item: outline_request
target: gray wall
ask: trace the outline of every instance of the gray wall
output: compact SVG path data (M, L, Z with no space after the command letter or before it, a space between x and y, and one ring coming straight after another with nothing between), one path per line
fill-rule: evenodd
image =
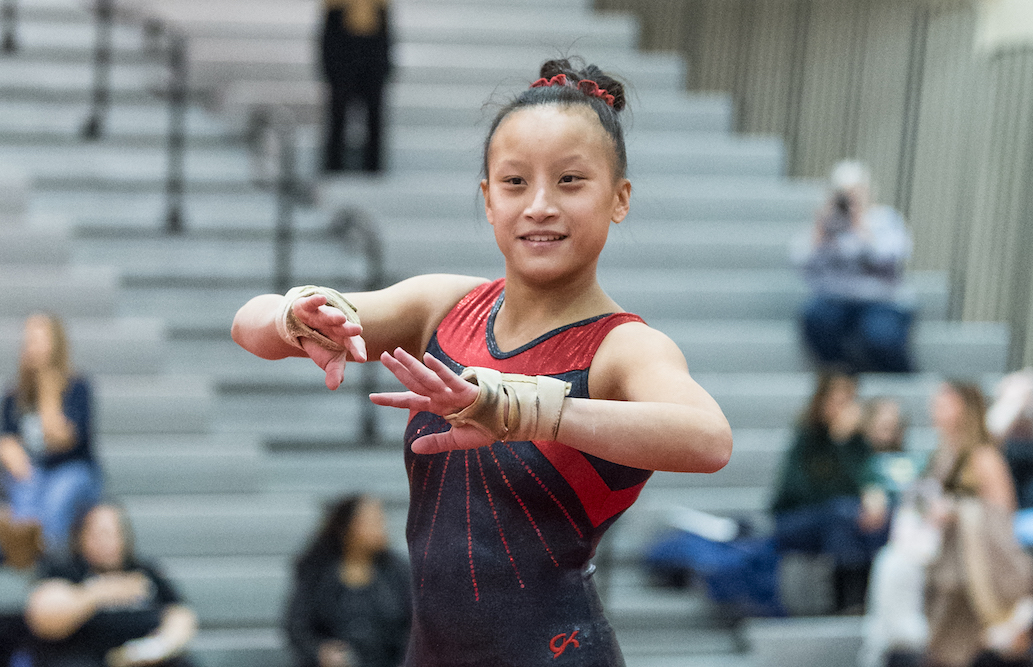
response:
M1033 172L1033 47L1015 44L990 52L974 50L979 3L956 0L595 0L599 9L633 12L641 20L643 49L683 52L688 61L687 87L691 90L731 92L736 103L739 132L780 134L786 141L791 176L823 178L837 160L854 156L871 164L878 200L894 204L906 214L915 237L914 268L950 272L953 291L952 315L967 320L1009 321L1014 335L1013 365L1033 362L1033 309L1029 308L1033 292L1033 204L1029 186Z

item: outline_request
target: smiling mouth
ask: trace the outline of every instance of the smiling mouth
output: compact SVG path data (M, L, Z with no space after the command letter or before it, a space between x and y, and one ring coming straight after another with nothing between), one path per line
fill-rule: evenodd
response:
M568 237L562 234L529 234L519 237L522 240L533 242L551 242L560 241Z

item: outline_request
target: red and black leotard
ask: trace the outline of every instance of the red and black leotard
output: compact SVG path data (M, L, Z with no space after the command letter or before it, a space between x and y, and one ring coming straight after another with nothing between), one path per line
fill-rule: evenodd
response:
M405 436L410 495L407 535L413 574L414 615L406 665L410 667L526 667L537 665L600 667L624 664L613 633L602 612L590 574L589 561L604 531L633 503L652 472L603 461L556 442L499 442L479 449L415 456L410 445L420 435L447 430L448 424L438 415L422 412L411 416ZM627 313L603 315L561 327L512 352L500 352L493 337L494 320L504 297L504 280L481 285L462 299L440 324L427 350L458 373L466 366L492 367L504 372L554 376L572 383L571 397L588 397L588 372L594 355L607 333L617 325L642 319Z

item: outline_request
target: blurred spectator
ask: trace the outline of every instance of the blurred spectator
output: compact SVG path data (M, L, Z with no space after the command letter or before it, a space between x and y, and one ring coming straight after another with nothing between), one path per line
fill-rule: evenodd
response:
M391 40L389 33L388 0L324 0L325 18L321 44L323 74L328 84L328 99L324 170L330 173L353 168L347 156L347 142L346 133L349 108L359 101L366 112L365 143L362 150L361 169L368 172L379 172L383 169L382 126L384 89L390 69Z
M125 513L116 505L104 503L91 508L81 517L73 531L71 559L60 562L46 562L42 569L42 580L30 595L25 618L36 639L34 666L39 667L130 667L139 666L186 667L193 664L182 654L197 631L196 615L183 604L170 583L152 566L139 561L134 554L132 534Z
M1019 508L1033 508L1033 366L1007 375L999 384L995 393L995 399L987 415L987 427L993 437L1003 445L1005 454L1016 488Z
M69 527L75 516L97 500L101 483L91 447L91 389L87 380L72 374L67 340L62 322L53 315L35 314L26 319L17 384L0 402L0 460L3 470L3 482L10 501L10 514L0 514L0 542L8 558L18 564L32 562L39 535L30 528L33 521L40 524L46 550L56 553L66 551Z
M940 482L948 500L939 510L943 548L929 567L926 606L929 624L928 663L934 667L968 667L972 665L1029 665L1030 629L1033 618L1033 563L1014 538L1011 519L1016 506L1015 493L1006 462L986 430L984 398L980 389L973 384L954 382L943 384L932 401L932 419L940 440L930 466L930 476Z
M837 164L831 175L832 191L807 241L801 242L794 252L794 259L802 266L811 294L801 313L804 343L820 365L850 372L909 372L912 368L908 347L913 310L903 299L901 284L905 261L909 258L912 244L901 215L891 207L872 204L870 177L865 165L850 161Z
M286 628L298 667L397 667L404 659L411 617L411 603L408 571L403 561L389 553L381 503L374 498L358 495L341 499L328 510L322 526L307 549L296 562L293 592L287 609Z
M896 400L885 397L876 397L866 402L863 410L861 430L872 450L871 467L871 485L865 495L866 502L891 507L895 505L905 490L920 476L926 465L928 457L922 453L906 451L905 444L906 423L900 405Z
M863 606L870 563L877 550L886 541L886 512L861 504L862 490L871 483L869 466L871 451L860 429L861 410L856 400L856 380L848 375L825 373L819 376L815 392L796 430L794 440L783 461L772 507L775 521L775 541L780 552L792 551L831 555L835 561L836 608L841 611L853 611Z

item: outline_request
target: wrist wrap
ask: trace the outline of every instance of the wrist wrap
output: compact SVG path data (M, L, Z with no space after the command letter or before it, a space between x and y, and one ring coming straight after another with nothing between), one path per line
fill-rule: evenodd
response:
M320 294L327 299L327 305L337 308L344 313L348 321L356 324L360 323L356 308L340 293L330 288L307 285L293 288L286 293L284 302L277 316L276 328L281 339L293 346L303 350L300 338L309 338L317 342L321 347L336 352L344 351L344 347L299 320L293 311L293 305L298 299Z
M498 441L555 440L557 436L564 400L571 387L570 383L548 376L532 376L502 373L493 369L477 367L467 367L460 376L478 387L478 394L474 403L457 413L449 414L444 418L453 426L471 425Z

